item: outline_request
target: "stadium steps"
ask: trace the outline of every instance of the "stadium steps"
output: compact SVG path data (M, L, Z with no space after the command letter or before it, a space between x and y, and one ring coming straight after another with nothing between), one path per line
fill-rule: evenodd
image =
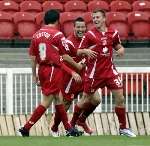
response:
M135 66L136 67L140 67L149 66L150 62L150 48L125 48L125 56L122 58L116 57L114 54L114 61L117 67L118 66L127 67L131 67ZM30 67L30 62L28 54L28 48L0 48L0 67L19 67Z

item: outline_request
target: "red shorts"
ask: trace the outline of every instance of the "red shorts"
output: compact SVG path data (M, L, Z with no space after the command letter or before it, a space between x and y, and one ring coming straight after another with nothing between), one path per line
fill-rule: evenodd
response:
M62 80L62 72L60 68L52 66L45 65L41 65L39 68L38 73L38 75L41 87L42 93L47 96L51 95L49 94L54 94L59 93L62 81L61 78Z
M119 75L117 75L111 78L97 79L91 79L89 78L85 79L84 86L84 92L87 93L94 93L97 89L102 88L104 88L106 86L108 89L113 90L122 89L123 87L122 81Z
M71 76L68 75L68 78L65 78L63 81L61 90L64 98L69 101L72 101L73 100L75 96L73 95L76 95L81 92L83 92L83 83L76 83L75 80L73 80Z

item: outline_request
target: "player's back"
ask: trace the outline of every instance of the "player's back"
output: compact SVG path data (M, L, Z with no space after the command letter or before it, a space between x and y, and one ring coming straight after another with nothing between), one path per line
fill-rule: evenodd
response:
M59 56L60 52L58 44L60 44L57 41L58 37L56 36L61 35L62 35L62 33L58 31L55 27L45 26L44 26L33 35L33 39L31 45L31 47L34 53L34 56L36 56L37 63L40 64L50 64L55 62L53 60L57 61L58 63L59 61Z

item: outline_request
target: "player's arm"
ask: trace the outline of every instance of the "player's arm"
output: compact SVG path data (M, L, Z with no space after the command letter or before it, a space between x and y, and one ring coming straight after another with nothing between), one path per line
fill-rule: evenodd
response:
M120 37L117 30L115 30L115 32L113 36L113 46L116 51L117 55L117 56L121 57L124 56L124 50L125 50L123 46L121 44Z
M94 50L89 49L93 44L91 43L93 43L91 38L93 38L93 35L92 37L90 33L86 33L85 36L84 35L80 43L79 48L77 51L77 55L81 56L80 55L86 56L92 58L96 58L97 56L97 52L93 51Z
M70 46L72 49L74 45L69 43L71 41L68 40L62 35L60 39L59 38L60 42L59 40L59 45L58 45L60 49L61 53L62 54L64 54L62 56L64 61L71 65L71 66L75 68L79 71L82 69L82 66L74 61L73 58L68 55L68 54L70 51ZM75 52L76 54L76 51L72 51Z
M115 48L117 55L117 56L122 57L124 56L125 49L124 48L121 44L117 44L115 47Z
M73 58L68 55L69 54L65 54L62 56L64 61L68 63L79 71L82 70L83 67L82 64L76 63Z
M38 84L38 78L36 74L36 69L37 65L36 61L35 56L30 55L31 64L32 72L32 76L33 82L37 84L38 86L39 82Z
M33 82L37 84L38 85L40 85L37 74L36 73L37 62L36 61L35 48L36 48L35 41L33 38L30 45L29 52L28 51L31 62L32 74L32 76Z
M79 56L83 55L88 57L91 58L96 58L97 56L97 52L94 51L90 49L78 49L77 52L78 57Z

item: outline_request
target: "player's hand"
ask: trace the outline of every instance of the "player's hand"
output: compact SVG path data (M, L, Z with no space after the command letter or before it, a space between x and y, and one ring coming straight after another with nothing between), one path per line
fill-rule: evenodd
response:
M119 57L123 57L124 55L124 48L122 47L115 52L117 53L116 56Z
M72 76L75 81L75 82L80 83L82 82L82 78L81 77L78 73L74 72L73 71Z
M85 55L90 58L96 58L98 54L98 53L90 49L84 49L85 51Z
M124 56L124 52L122 52L118 50L116 53L116 57L123 57Z
M33 82L34 83L38 86L40 86L40 82L38 76L32 76Z

